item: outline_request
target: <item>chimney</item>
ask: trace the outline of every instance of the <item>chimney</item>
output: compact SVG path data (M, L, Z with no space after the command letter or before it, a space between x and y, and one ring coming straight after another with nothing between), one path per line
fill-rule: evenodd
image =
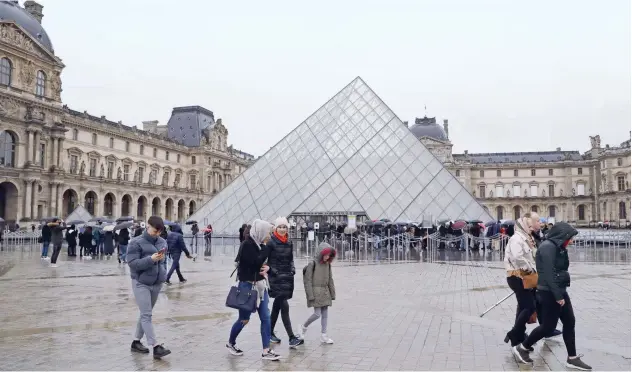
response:
M556 150L556 151L560 152L561 151L561 147L557 147Z
M444 119L443 124L444 130L446 134L446 136L449 140L449 134L448 123L448 119Z
M37 20L40 24L42 23L43 13L42 14L43 7L42 5L34 1L30 0L24 2L24 7L27 12Z
M144 121L142 122L143 126L143 130L147 131L152 132L156 130L159 122L158 120L154 120L150 121Z
M468 155L468 150L464 150L464 155Z
M409 127L408 121L404 121L403 124L407 126L405 127Z

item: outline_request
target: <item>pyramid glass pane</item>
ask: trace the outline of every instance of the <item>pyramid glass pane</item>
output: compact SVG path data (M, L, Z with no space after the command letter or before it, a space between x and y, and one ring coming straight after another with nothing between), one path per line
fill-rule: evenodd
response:
M358 77L317 110L213 198L198 210L191 218L210 222L217 232L235 233L240 225L255 218L270 220L279 215L304 214L323 212L345 214L350 212L363 214L372 219L388 218L394 220L436 219L440 217L491 220L491 216L427 148L416 138L386 104Z

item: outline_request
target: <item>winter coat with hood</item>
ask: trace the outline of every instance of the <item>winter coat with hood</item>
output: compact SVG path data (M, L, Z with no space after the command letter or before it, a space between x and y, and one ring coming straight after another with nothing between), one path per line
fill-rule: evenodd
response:
M41 237L43 242L50 242L51 240L51 229L47 224L42 227L42 233Z
M270 268L269 273L269 293L271 298L282 297L288 299L292 298L294 287L294 282L295 268L293 254L293 246L289 238L283 243L274 233L268 243L269 251L268 264Z
M570 286L570 274L568 273L569 261L566 245L579 232L567 223L561 222L557 222L549 231L546 236L546 240L542 242L537 251L535 260L538 274L537 290L552 292L556 301L562 300L566 292L566 288Z
M146 230L141 236L133 238L129 244L126 258L130 271L131 278L145 285L151 285L160 284L165 282L167 273L165 260L154 262L151 257L155 253L162 249L167 247L166 241L160 237L152 237Z
M53 222L48 224L51 230L51 234L50 241L53 245L62 245L63 239L63 231L65 228L65 226L57 222Z
M66 233L66 242L67 240L69 247L73 247L77 245L77 241L78 231L75 227L75 225L71 225L68 229Z
M336 296L335 286L330 263L323 263L322 259L324 254L329 251L335 254L335 250L328 244L324 242L319 245L319 254L304 268L303 279L308 307L318 307L331 306Z
M130 233L128 229L126 228L124 228L120 230L118 237L119 240L118 241L120 245L127 246L130 240Z
M167 236L168 251L174 260L179 259L183 251L185 254L185 256L189 256L190 254L186 247L185 241L184 241L182 229L178 226L173 226Z
M530 272L536 272L536 266L534 258L537 247L535 242L531 235L530 229L528 225L528 218L523 217L516 221L516 233L509 239L505 248L505 256L504 260L505 268L508 273L514 274L515 271Z

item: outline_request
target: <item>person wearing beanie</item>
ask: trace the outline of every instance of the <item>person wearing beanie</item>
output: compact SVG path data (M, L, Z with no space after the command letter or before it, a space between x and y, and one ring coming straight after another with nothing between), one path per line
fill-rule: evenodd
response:
M275 334L274 330L280 312L282 321L288 335L290 348L295 348L304 342L294 335L291 324L288 300L292 298L294 289L294 282L295 268L293 254L293 246L288 234L289 228L289 223L285 217L278 217L274 223L274 231L268 244L270 251L268 260L268 264L270 268L269 273L270 297L274 298L271 315L271 343L280 343L281 341Z
M546 236L546 240L538 248L535 259L538 276L536 295L540 304L542 322L528 336L524 342L513 347L512 352L519 361L526 364L533 362L529 355L533 345L553 332L559 319L563 325L562 335L567 351L566 367L587 371L593 369L583 362L576 351L575 340L575 318L573 308L567 289L570 285L571 279L568 271L569 265L567 246L571 244L574 237L578 234L577 230L567 223L560 222L553 225Z
M151 216L148 220L145 231L139 236L132 239L129 243L126 259L129 266L133 292L140 314L136 327L134 339L131 345L131 352L148 354L150 350L141 343L142 336L146 336L147 342L153 350L153 359L160 359L172 352L157 342L152 321L152 312L163 284L166 280L166 266L165 259L167 248L167 243L161 236L161 232L165 229L163 219L157 216Z
M333 340L327 336L328 314L328 310L336 296L335 286L332 273L331 262L335 259L336 251L327 243L323 242L319 246L320 251L317 255L303 270L303 279L307 302L307 307L314 307L314 312L301 327L299 337L303 340L309 325L320 318L321 320L321 333L320 342L326 344L334 344Z

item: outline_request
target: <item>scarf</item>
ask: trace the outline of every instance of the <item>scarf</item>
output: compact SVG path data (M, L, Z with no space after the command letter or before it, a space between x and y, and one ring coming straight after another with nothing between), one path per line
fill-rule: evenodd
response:
M273 225L263 220L258 219L254 220L250 229L250 236L261 251L261 246L266 236L269 236L270 232L273 227ZM261 301L262 300L266 290L268 289L267 280L263 279L255 283L255 287L258 293L258 300Z
M274 235L280 242L284 244L287 243L288 239L288 235L281 235L276 231L275 230Z

